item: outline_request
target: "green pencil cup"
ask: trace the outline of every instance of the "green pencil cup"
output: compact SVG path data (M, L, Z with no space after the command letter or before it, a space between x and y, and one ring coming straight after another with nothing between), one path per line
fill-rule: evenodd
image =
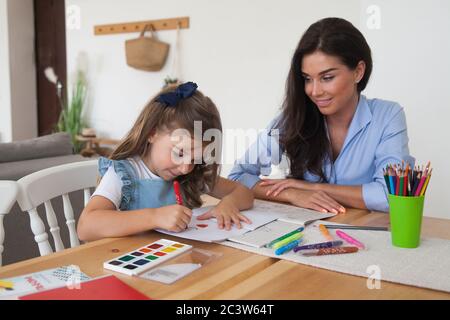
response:
M393 246L404 248L417 248L420 243L420 239L424 202L424 196L413 197L390 195L389 193L388 198L390 210L391 238Z

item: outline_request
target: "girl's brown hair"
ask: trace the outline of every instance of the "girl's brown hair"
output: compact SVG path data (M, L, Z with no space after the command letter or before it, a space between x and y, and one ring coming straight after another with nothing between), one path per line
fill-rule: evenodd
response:
M215 105L210 98L206 96L197 90L191 97L182 99L174 106L167 106L160 102L156 101L159 96L175 89L171 87L161 91L146 105L138 117L134 125L109 158L115 160L123 160L138 155L142 157L148 152L151 146L148 139L152 134L160 130L174 130L180 128L188 130L194 137L194 121L202 121L202 135L209 129L217 129L222 133L222 128L220 115ZM207 164L202 158L202 164L195 164L193 170L189 173L185 175L176 177L180 184L186 206L190 208L200 207L202 203L200 195L207 190L212 190L215 184L218 175L219 165L216 160L213 164ZM220 154L220 150L215 151Z

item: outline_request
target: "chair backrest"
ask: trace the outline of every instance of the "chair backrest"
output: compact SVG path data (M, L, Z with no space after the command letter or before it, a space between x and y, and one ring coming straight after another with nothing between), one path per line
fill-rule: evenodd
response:
M4 250L3 243L4 243L5 233L4 229L3 220L4 216L9 213L9 212L16 201L17 194L19 189L16 181L0 181L0 266L2 266L2 254Z
M69 232L70 240L70 246L74 247L79 245L79 241L76 230L76 223L74 219L73 209L68 194L73 191L84 190L84 204L86 205L91 195L90 188L96 186L97 180L97 160L90 160L88 161L76 162L49 168L31 174L24 177L17 181L19 188L19 192L17 196L17 200L22 211L27 211L30 217L31 228L36 242L37 242L41 256L46 255L53 252L48 240L48 235L45 230L45 226L38 214L37 209L39 205L44 204L45 208L47 221L53 238L56 252L64 249L56 216L50 200L62 195L64 214Z

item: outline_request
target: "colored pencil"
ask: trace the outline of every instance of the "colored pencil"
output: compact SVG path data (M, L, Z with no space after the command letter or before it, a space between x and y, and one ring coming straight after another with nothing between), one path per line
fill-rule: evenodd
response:
M387 227L369 226L362 226L344 225L325 225L327 229L342 229L361 230L382 231L388 231L388 229Z
M400 178L397 174L396 176L396 190L395 194L398 195L399 195L400 185Z
M419 196L420 194L420 192L425 182L426 178L426 177L424 174L421 178L417 188L415 191L415 196Z
M429 161L425 166L421 165L411 166L403 161L401 163L393 164L389 164L383 169L383 175L386 185L389 194L401 196L424 196L431 177L432 168L430 167L431 163Z

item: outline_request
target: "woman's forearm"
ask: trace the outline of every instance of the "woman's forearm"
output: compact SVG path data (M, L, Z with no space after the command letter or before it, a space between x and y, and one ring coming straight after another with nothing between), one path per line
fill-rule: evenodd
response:
M252 189L253 193L255 197L256 198L264 200L275 201L279 201L289 203L291 202L289 196L289 189L286 189L282 191L276 196L271 195L267 196L267 192L270 190L270 186L260 186L260 180Z
M323 191L340 203L346 207L349 207L361 209L367 209L363 198L361 185L349 186L330 184L320 183L311 184L311 190Z

